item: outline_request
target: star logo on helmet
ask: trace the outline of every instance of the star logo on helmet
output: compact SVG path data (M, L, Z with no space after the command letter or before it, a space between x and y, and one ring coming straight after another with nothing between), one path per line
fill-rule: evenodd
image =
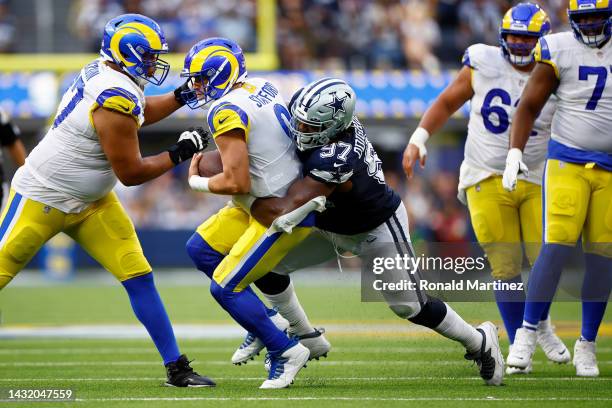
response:
M333 115L335 116L337 112L346 112L344 105L346 99L350 97L348 93L342 98L338 98L336 93L335 92L331 95L333 96L333 101L323 105L333 109Z

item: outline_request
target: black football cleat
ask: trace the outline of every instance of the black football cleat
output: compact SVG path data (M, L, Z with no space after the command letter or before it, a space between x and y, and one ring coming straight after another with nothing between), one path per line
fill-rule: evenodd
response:
M216 383L208 377L202 376L193 370L187 357L183 353L176 362L168 363L166 366L167 376L167 380L164 385L175 387L212 387L216 386Z

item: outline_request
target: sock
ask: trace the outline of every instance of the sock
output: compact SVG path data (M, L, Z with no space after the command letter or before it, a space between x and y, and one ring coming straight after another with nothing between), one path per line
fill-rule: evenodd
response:
M299 302L292 283L290 282L285 290L277 294L264 294L266 298L270 303L283 317L289 321L290 327L289 331L297 336L313 332L314 330L306 315L304 310Z
M549 320L549 314L551 306L551 303L548 303L543 310L542 314L540 318L540 326L542 322L545 322Z
M596 339L599 327L604 316L612 284L612 259L598 255L587 253L585 255L585 274L582 289L582 322L581 335L583 339L592 342Z
M445 303L446 309L446 315L440 324L434 328L435 331L445 337L463 344L466 349L469 353L476 353L480 351L483 339L482 334L462 319L449 305Z
M497 306L507 332L510 344L513 344L516 332L516 330L522 326L525 304L525 295L524 291L506 290L494 290ZM500 282L507 283L522 283L522 278L520 274L512 279L504 280L500 280Z
M202 238L200 234L195 232L186 243L186 249L188 254L198 269L203 272L211 279L216 268L220 264L224 257L225 256L215 250Z
M528 285L527 298L523 320L523 327L535 331L544 313L550 306L558 285L563 267L573 248L558 244L547 244L543 244L539 255L532 269L529 279Z
M180 354L171 323L155 286L152 272L148 274L129 279L122 282L129 296L131 305L136 316L140 322L144 325L163 359L165 365L171 362L178 360Z
M224 288L219 285L213 280L211 283L211 293L218 302L234 319L238 323L249 332L253 333L263 342L270 353L275 354L282 352L291 344L291 340L286 336L284 332L278 329L271 320L267 313L267 309L263 303L256 295L249 286L240 292L235 292L230 288Z

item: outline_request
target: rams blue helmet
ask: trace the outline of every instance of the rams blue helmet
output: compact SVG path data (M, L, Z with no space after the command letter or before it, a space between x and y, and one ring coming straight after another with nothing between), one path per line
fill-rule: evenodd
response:
M500 44L507 59L513 64L519 66L525 66L534 61L534 54L535 44L532 45L523 43L509 43L506 36L509 34L539 38L549 33L551 26L550 20L548 16L540 6L532 3L521 3L508 10L503 19L500 29Z
M112 19L106 24L103 35L100 53L103 59L117 64L122 70L135 79L139 84L144 85L143 80L158 85L162 84L167 77L170 67L168 63L160 59L158 55L168 53L168 46L161 27L153 20L145 16L137 14L124 14Z
M190 89L183 92L183 97L189 107L195 109L220 98L228 93L236 83L244 80L247 75L245 58L239 45L234 41L223 38L211 38L200 41L192 47L186 56L181 76L190 79Z
M607 42L612 36L612 5L609 0L570 0L567 11L571 27L577 40L590 47L595 48L600 46ZM591 16L593 21L580 21L585 19L589 19Z

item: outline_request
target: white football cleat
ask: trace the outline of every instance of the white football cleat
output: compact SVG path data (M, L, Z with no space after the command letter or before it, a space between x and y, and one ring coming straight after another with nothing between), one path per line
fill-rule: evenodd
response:
M331 349L331 343L324 337L325 329L323 328L315 328L313 332L298 336L292 336L290 332L288 333L290 337L296 337L300 342L300 343L308 348L310 352L309 360L318 359L322 357L326 358L328 353ZM270 371L271 361L268 354L263 365L268 373Z
M506 367L506 374L509 375L526 374L530 374L532 371L532 365L531 363L525 368L512 367L508 365ZM512 349L512 345L510 345L509 348L509 355Z
M573 363L576 369L576 375L582 377L599 377L599 372L596 355L596 343L580 339L578 339L575 344L574 349L574 354Z
M331 350L331 345L329 341L324 337L325 329L323 328L315 328L313 332L297 336L301 344L305 346L309 349L310 353L309 361L314 359L318 360L322 357L327 357L327 353ZM291 332L289 331L289 335L291 338Z
M542 349L549 360L556 363L565 364L571 360L571 356L569 351L561 339L554 333L554 326L551 325L550 316L546 320L540 322L536 331L537 343Z
M536 332L525 328L520 328L516 331L515 340L508 356L507 361L508 366L525 369L532 364L532 359L536 346Z
M255 356L257 356L265 346L261 340L252 333L247 333L244 341L234 353L231 359L232 363L236 365L246 364L249 360L253 360ZM270 317L270 318L277 328L283 331L287 330L289 326L289 322L278 313Z
M483 339L480 351L473 353L466 353L465 358L469 360L474 360L477 364L480 370L480 375L487 385L501 385L503 380L504 370L504 361L499 344L498 329L492 322L484 322L476 328L482 335Z
M263 382L259 389L279 389L288 387L293 381L298 372L303 368L308 361L310 355L308 348L299 343L296 339L294 344L287 349L279 356L270 356L270 370L268 374L268 379Z

